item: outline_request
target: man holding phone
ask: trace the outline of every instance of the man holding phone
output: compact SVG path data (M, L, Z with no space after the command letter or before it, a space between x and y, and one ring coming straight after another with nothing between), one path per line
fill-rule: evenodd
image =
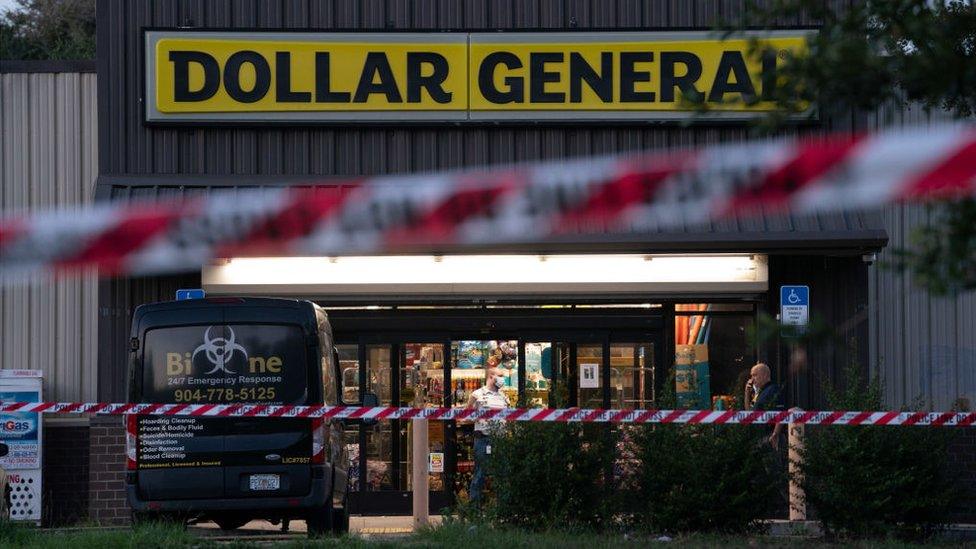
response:
M786 409L782 387L771 380L771 371L765 363L758 363L750 369L750 376L746 386L746 401L750 404L749 408L753 410L770 411L782 411ZM768 437L767 441L773 448L778 450L784 424L776 424L772 434Z

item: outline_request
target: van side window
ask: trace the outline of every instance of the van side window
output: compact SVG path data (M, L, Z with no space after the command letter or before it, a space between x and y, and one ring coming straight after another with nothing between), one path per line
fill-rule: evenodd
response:
M313 304L317 327L323 386L322 395L323 403L327 405L338 405L337 394L336 366L334 362L332 329L325 312L321 307Z
M330 341L327 347L323 345L322 358L323 402L327 405L338 405L335 374L331 342Z
M337 354L339 362L339 368L341 384L341 402L345 405L357 405L360 401L358 345L352 344L336 345Z

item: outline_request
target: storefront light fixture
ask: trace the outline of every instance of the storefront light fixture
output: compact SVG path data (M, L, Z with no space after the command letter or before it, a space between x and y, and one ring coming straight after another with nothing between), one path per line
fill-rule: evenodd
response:
M695 255L604 254L365 256L330 257L327 261L310 257L258 258L235 258L233 262L204 267L203 282L209 293L318 294L426 293L557 293L589 292L614 293L652 291L693 291L705 289L731 291L764 291L767 283L765 255L743 254Z

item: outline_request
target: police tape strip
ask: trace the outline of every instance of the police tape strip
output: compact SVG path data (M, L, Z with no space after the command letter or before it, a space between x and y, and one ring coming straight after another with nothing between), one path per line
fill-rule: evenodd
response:
M520 165L475 171L462 171L344 181L309 181L302 187L224 192L178 201L103 204L82 209L0 219L0 282L12 282L44 274L72 272L97 265L103 274L147 275L196 269L215 258L243 256L278 256L464 252L528 244L565 243L579 237L622 235L638 242L640 235L758 213L805 213L856 210L901 201L959 197L976 195L976 125L950 124L888 131L871 135L836 135L812 139L790 139L708 147L669 153L642 153Z
M404 420L417 419L440 420L490 420L510 422L550 422L640 424L728 424L749 425L786 423L811 425L894 426L976 426L976 412L892 412L822 411L737 411L636 409L632 410L563 408L517 408L495 409L385 407L268 405L256 404L192 404L8 402L0 404L0 413L18 413L131 415L210 417L242 417Z

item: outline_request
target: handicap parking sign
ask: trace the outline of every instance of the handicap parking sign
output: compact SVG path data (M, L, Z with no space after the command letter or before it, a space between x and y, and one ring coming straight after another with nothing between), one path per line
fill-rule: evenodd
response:
M781 309L780 320L782 325L795 326L806 326L809 321L809 287L804 285L785 285L780 287L780 299Z

